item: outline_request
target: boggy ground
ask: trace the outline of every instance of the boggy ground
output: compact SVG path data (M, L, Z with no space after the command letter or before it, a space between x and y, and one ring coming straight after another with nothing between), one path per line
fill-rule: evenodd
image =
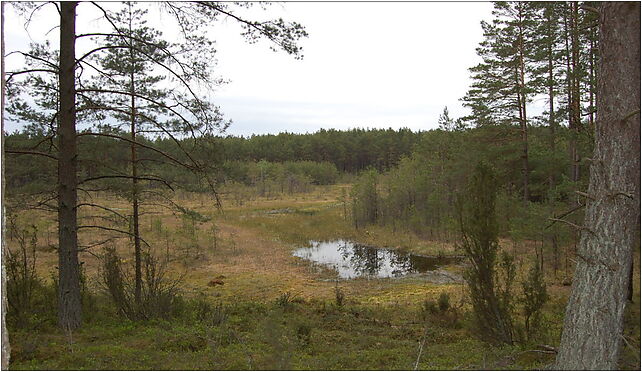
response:
M312 240L345 238L369 244L404 249L423 254L459 254L452 243L428 241L413 234L376 227L356 231L344 215L344 207L339 198L341 188L348 185L319 187L312 193L251 200L239 205L224 198L222 211L215 208L213 200L206 195L188 194L179 195L182 204L208 218L208 222L196 222L158 209L156 214L144 215L142 222L143 237L154 247L155 255L171 257L169 272L173 277L182 277L183 306L171 319L133 322L116 315L104 296L96 296L86 305L85 325L72 335L60 332L52 321L42 321L31 327L11 330L12 369L415 369L540 369L552 364L555 355L533 351L539 344L557 345L569 286L562 286L563 276L548 275L550 301L546 307L537 341L513 346L492 346L479 341L472 332L472 322L462 284L433 284L417 278L368 280L364 279L335 281L333 272L292 256L292 250ZM636 280L635 303L627 315L627 343L622 362L622 368L639 368L639 284ZM40 214L37 219L33 214L20 217L37 223L39 233L38 270L46 278L56 264L55 252L46 246L55 225ZM93 254L83 253L81 257L90 288L97 293L98 260ZM522 273L531 249L528 242L502 242L519 255L518 267ZM114 208L128 208L123 202L109 196L101 196L101 200ZM123 256L131 255L128 239L123 239L115 245ZM81 241L88 242L108 235L83 232ZM437 304L441 295L442 307Z

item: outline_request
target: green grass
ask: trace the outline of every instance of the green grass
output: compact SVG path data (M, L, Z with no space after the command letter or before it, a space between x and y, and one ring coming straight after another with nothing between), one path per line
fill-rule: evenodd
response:
M150 370L160 369L175 370L205 369L228 370L264 369L325 370L408 370L414 367L425 326L429 328L419 364L419 369L478 369L484 366L495 369L520 368L517 364L502 365L518 351L515 347L494 349L490 355L487 346L470 335L465 325L467 321L462 315L430 315L426 323L418 307L404 305L381 306L352 304L339 307L330 302L296 300L284 305L274 300L265 303L247 302L228 304L224 307L225 319L215 325L206 318L199 320L194 318L188 307L185 314L176 319L160 321L131 322L115 316L105 316L87 324L70 337L56 330L41 332L19 330L11 332L12 356L10 369ZM547 360L530 367L543 367Z
M269 207L255 208L250 212L246 210L232 210L226 213L226 219L242 226L257 229L263 234L275 237L284 242L296 245L306 245L311 240L319 240L348 239L371 245L401 249L415 253L429 255L457 255L462 253L455 251L451 244L433 242L421 239L409 231L396 231L390 227L382 226L371 226L361 229L355 229L350 219L343 216L343 206L333 201L325 202L307 202L292 208L292 204L280 203L271 204ZM288 212L270 214L269 211L282 210L289 208Z
M357 280L340 283L346 296L343 307L335 305L333 283L313 282L315 277L285 275L290 261L280 262L276 270L260 273L246 269L224 271L226 286L213 288L205 287L205 283L220 273L208 271L208 264L224 263L215 267L221 270L233 268L242 251L264 244L271 256L307 241L346 238L372 245L401 248L424 254L453 253L444 245L419 239L416 235L379 226L356 230L343 218L343 207L331 197L310 196L292 200L259 200L241 208L228 208L222 217L210 207L194 208L227 226L209 262L193 261L189 267L196 277L185 283L184 305L172 319L140 322L131 322L117 315L104 299L97 295L95 305L86 309L84 326L70 337L58 330L55 324L55 305L48 306L48 312L34 315L31 325L20 328L10 325L11 369L84 370L244 370L248 369L337 370L412 370L416 362L420 344L424 342L417 369L544 369L554 361L551 355L529 352L539 343L557 346L561 331L568 287L551 287L551 299L544 308L542 333L530 344L500 347L483 344L474 334L468 305L457 305L465 291L461 285L435 285L411 278L395 280ZM640 291L636 283L634 303L626 309L625 336L630 346L624 346L620 366L624 369L640 369ZM190 243L190 236L180 235L181 223L159 218L146 220L145 228L165 246L165 239L171 238L170 246ZM456 309L443 313L429 314L420 307L424 300L436 300L441 292L448 292ZM197 232L198 243L209 249L211 221L200 226ZM210 303L209 310L199 313L198 300ZM50 271L52 260L38 262ZM291 296L277 295L282 291L293 291ZM285 213L265 213L288 208ZM203 290L207 295L189 297ZM218 303L223 311L214 312Z

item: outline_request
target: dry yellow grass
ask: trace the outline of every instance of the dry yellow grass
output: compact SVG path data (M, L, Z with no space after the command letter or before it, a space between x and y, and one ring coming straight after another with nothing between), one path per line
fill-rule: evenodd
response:
M237 207L231 200L223 200L223 211L218 210L210 195L181 192L177 193L177 203L210 218L208 222L198 223L193 237L184 228L182 218L162 207L146 207L141 218L142 237L152 246L152 251L161 258L171 256L169 271L173 277L183 276L183 290L194 293L201 292L224 301L239 299L271 301L286 291L305 299L332 299L335 295L335 286L339 285L349 301L374 303L414 302L429 296L436 296L442 291L461 292L457 286L433 285L417 279L366 280L333 281L331 272L316 269L303 260L292 256L293 244L280 240L268 231L270 227L256 228L247 225L241 216L251 219L269 209L292 208L311 211L334 209L337 213L327 218L338 218L337 225L348 232L350 225L343 220L338 202L341 188L348 185L318 187L311 193L269 199L261 197ZM55 215L31 211L20 214L17 220L20 226L26 226L34 220L38 225L38 271L42 278L50 278L57 265L56 251L46 246L57 242ZM80 253L80 259L91 286L97 286L100 246ZM104 205L126 215L130 209L126 201L107 194L94 196L93 202ZM79 233L80 245L88 245L117 235L112 232L93 229L82 229ZM133 248L129 238L121 236L112 242L126 264L132 264ZM92 225L105 224L101 217L109 216L109 212L93 209L81 210L82 223ZM361 232L364 243L379 244L388 235L375 231ZM298 214L285 222L291 228L297 230L296 224L310 224L309 216ZM11 240L8 245L13 252L18 248L17 240ZM223 285L208 286L209 281L218 278ZM128 225L106 224L111 227L127 230ZM191 246L191 251L188 255L185 250ZM214 233L218 242L214 247Z
M343 217L343 207L339 200L341 189L350 185L319 186L311 193L273 198L257 198L238 206L231 200L223 199L223 210L218 210L212 197L205 194L177 192L177 203L210 218L209 222L197 223L193 233L185 227L185 220L168 209L155 206L146 206L141 221L141 233L157 256L164 258L169 254L172 260L169 266L170 275L184 277L183 289L187 292L201 292L224 301L240 299L271 301L286 291L303 298L333 299L335 292L335 283L331 272L319 270L291 254L296 245L290 235L297 237L309 233L318 235L329 234L353 239L368 244L406 249L423 254L456 253L453 243L428 241L406 232L401 233L378 227L355 231ZM462 285L436 285L417 279L385 279L381 280L356 280L340 281L339 285L349 300L368 303L404 303L421 301L447 290L456 301L464 292ZM24 227L34 224L38 227L37 269L40 276L49 279L57 266L57 254L50 246L57 242L55 215L29 211L19 214L17 224ZM95 285L98 277L100 248L96 247L87 252L80 252L80 260L91 285ZM518 257L518 263L524 268L530 263L525 258L533 255L534 247L532 242L514 243L502 239L501 244ZM94 196L93 202L108 206L126 215L129 210L128 202L108 194ZM555 276L548 270L549 294L565 297L570 287L562 285L567 274L560 272ZM91 229L82 229L79 234L80 244L87 245L114 236L113 232ZM112 243L126 263L131 263L133 256L131 240L123 236ZM105 223L100 219L110 214L102 210L88 209L81 211L84 223L94 225ZM289 208L308 213L266 215L264 211ZM17 240L8 240L11 251L18 249ZM223 285L208 286L209 281L218 278ZM127 230L127 225L111 226Z

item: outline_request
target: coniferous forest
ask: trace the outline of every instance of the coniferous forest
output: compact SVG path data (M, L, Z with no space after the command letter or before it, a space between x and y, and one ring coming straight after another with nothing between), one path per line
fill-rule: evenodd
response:
M27 21L40 11L58 18L59 45L35 40L24 50L5 51L3 30L3 58L21 55L23 67L3 70L3 298L2 367L12 369L331 370L640 369L640 2L493 2L492 18L481 22L482 40L475 50L480 62L469 66L470 85L460 101L468 114L455 117L445 105L431 127L420 130L367 127L239 136L226 133L233 123L206 93L224 83L211 73L217 44L204 27L224 20L238 23L247 43L267 42L275 52L301 60L308 29L295 20L251 18L243 10L270 8L265 3L161 2L160 12L180 26L180 36L170 40L152 25L146 3L5 3ZM79 7L92 7L107 28L80 29ZM8 132L6 122L19 123L19 129Z

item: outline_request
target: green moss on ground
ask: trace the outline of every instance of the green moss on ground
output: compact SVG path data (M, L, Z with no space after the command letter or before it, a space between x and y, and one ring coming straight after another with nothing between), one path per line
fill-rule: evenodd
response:
M265 303L247 302L223 305L223 313L201 314L199 319L188 305L177 319L159 321L131 322L116 316L105 316L86 325L70 337L52 328L47 331L19 330L11 332L12 354L11 369L22 370L158 370L188 370L192 369L225 370L267 369L324 370L407 370L415 368L420 342L424 342L418 369L499 369L524 367L512 361L519 350L515 347L497 348L490 355L488 346L477 340L467 331L465 318L458 313L423 315L419 307L408 305L346 305L339 307L329 301L303 300L277 303L276 299ZM529 368L543 368L550 360L529 361Z

